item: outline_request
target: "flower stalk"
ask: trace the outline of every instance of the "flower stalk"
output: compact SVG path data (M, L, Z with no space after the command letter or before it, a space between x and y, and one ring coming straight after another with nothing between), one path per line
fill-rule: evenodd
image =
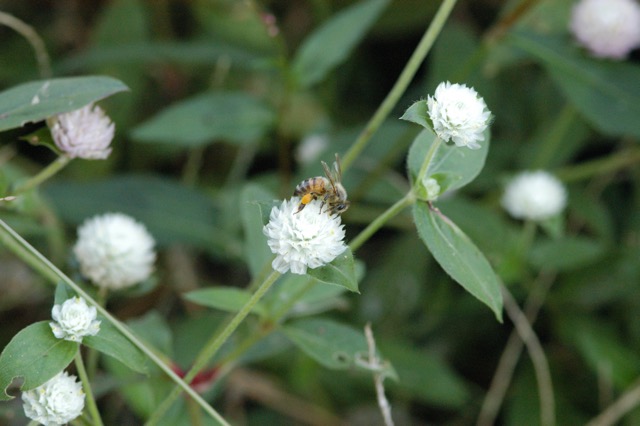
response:
M92 390L90 381L82 358L81 351L77 350L74 361L78 374L83 386L83 390L86 396L85 400L86 404L95 426L102 426L103 424Z
M71 160L71 158L65 155L60 155L58 158L34 176L13 188L10 192L11 195L15 196L26 192L38 186L56 174L66 166Z

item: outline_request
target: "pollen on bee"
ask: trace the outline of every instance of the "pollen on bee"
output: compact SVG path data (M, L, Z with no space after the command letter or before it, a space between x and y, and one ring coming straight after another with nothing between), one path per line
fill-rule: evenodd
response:
M307 204L308 204L312 201L313 197L311 193L306 193L301 199L301 203L306 205Z

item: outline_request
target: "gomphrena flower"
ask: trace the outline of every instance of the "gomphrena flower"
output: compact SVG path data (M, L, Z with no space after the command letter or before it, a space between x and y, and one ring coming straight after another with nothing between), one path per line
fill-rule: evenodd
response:
M322 209L320 200L314 200L301 211L296 213L300 200L298 197L283 201L281 205L275 207L271 210L269 223L262 229L268 240L268 244L272 252L277 255L272 264L273 268L280 273L284 273L290 270L293 274L305 274L308 268L316 268L331 262L348 248L344 242L345 233L339 215L330 215Z
M433 125L433 129L439 138L447 142L451 140L459 147L465 146L471 149L481 148L477 141L484 141L483 131L488 127L491 118L491 114L484 101L475 90L464 85L443 82L439 84L433 97L429 96L427 100L428 113Z
M577 41L591 52L596 57L605 58L624 59L632 49L640 46L640 5L634 0L582 0L573 6L569 27Z
M565 208L567 199L566 189L560 181L550 174L544 171L536 171L532 172L523 172L513 178L506 188L501 201L503 206L512 217L519 219L524 219L537 221L549 218L558 214Z
M26 416L46 426L56 426L65 424L79 416L82 412L84 407L85 397L81 383L77 382L75 376L69 375L65 372L61 372L42 385L34 389L22 393L23 407Z
M119 289L128 287L147 279L151 275L156 255L154 249L155 242L144 226L128 216L120 213L109 213L97 216L85 221L78 230L78 239L73 249L75 255L79 263L81 273L92 281L97 286L112 289Z
M74 297L66 300L62 305L55 305L52 309L52 317L54 321L49 323L55 337L61 339L77 342L81 342L84 336L91 336L95 335L99 332L101 321L97 320L97 312L94 306L89 307L84 299L80 297Z
M51 133L57 147L66 155L72 158L95 159L106 159L111 153L110 145L114 136L115 126L100 107L90 104L82 108L68 113L60 114L56 117L51 128Z

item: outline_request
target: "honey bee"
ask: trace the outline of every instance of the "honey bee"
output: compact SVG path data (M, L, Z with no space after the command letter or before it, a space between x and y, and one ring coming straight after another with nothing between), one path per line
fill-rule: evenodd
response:
M334 168L333 172L324 161L321 162L326 176L319 176L306 179L296 186L293 196L301 196L301 201L295 214L301 211L313 200L318 199L322 200L321 210L326 205L326 210L330 215L342 213L348 209L350 203L347 199L347 193L341 182L341 168L338 155L336 153L336 160L333 164Z

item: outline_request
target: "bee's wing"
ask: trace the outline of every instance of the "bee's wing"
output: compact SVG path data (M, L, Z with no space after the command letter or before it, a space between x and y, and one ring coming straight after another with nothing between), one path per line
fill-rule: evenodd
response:
M326 177L328 178L331 184L334 191L334 192L337 191L335 181L335 177L334 175L327 164L323 161L321 161Z
M342 181L342 175L340 159L337 153L335 155L334 169L335 167L335 175L334 177L337 183Z

